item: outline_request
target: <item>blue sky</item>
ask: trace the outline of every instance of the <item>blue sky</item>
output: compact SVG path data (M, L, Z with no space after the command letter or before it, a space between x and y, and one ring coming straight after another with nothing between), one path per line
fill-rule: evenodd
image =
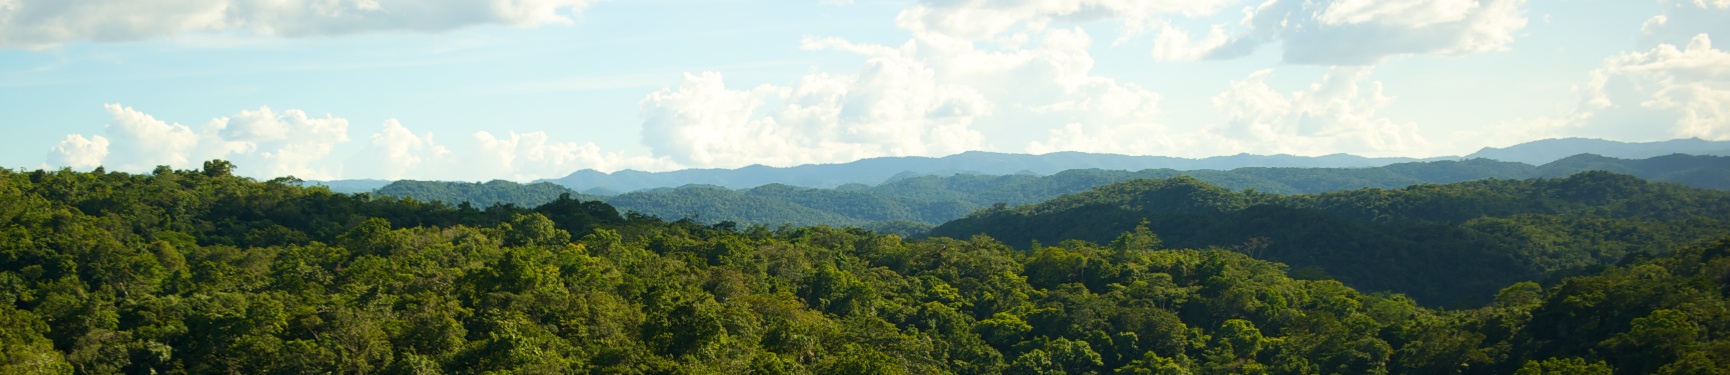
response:
M1321 0L1042 0L810 1L530 0L409 1L405 0L0 0L0 129L0 165L13 168L105 168L138 172L163 164L189 169L212 157L234 160L245 175L263 178L288 175L309 179L397 178L466 180L554 178L584 168L658 170L843 162L878 156L940 156L971 150L1023 153L1074 151L1194 157L1246 153L1332 154L1419 157L1468 154L1475 149L1567 135L1643 142L1684 137L1730 138L1730 0Z

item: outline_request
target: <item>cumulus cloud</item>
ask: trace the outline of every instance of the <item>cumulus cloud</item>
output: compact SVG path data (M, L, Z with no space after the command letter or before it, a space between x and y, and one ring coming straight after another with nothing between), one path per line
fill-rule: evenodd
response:
M431 132L418 133L394 118L386 121L364 138L364 146L344 155L338 155L337 147L351 142L349 120L329 115L314 117L299 109L277 111L267 107L241 111L233 116L215 118L197 128L161 120L131 107L111 103L105 107L113 118L101 135L70 134L49 151L46 166L90 169L101 165L112 170L142 173L164 164L178 169L198 169L205 160L224 159L235 162L241 175L263 178L287 176L318 180L351 178L461 180L509 179L519 181L561 177L580 169L594 169L611 172L623 169L664 170L684 167L666 157L655 158L604 151L593 143L564 142L551 139L547 132L509 133L498 136L482 130L454 147L438 142Z
M461 179L462 176L449 174L455 170L450 166L457 160L450 149L436 141L431 133L417 134L394 118L384 121L381 129L369 137L368 147L344 164L344 175L348 176L394 180L408 178L432 178Z
M50 150L48 165L68 167L78 169L88 169L103 165L102 161L108 154L109 141L104 137L97 135L87 138L81 135L71 134Z
M114 119L106 128L110 146L107 160L112 161L110 167L120 170L135 171L146 171L158 165L190 166L192 155L201 137L189 127L178 123L169 123L129 107L124 107L118 104L106 104L105 108Z
M1696 137L1714 140L1730 140L1730 52L1715 47L1710 35L1698 34L1684 46L1661 44L1649 50L1625 53L1607 58L1603 66L1592 72L1588 81L1582 89L1583 101L1576 112L1562 117L1575 120L1554 127L1564 132L1583 132L1593 134L1610 134L1639 139L1656 139L1676 137Z
M1127 28L1138 29L1164 15L1177 14L1196 16L1211 14L1240 0L1100 0L1047 1L1041 0L964 0L960 1L924 0L898 14L897 25L914 33L937 33L960 38L979 40L1011 32L1042 30L1055 23L1079 23L1104 20L1120 20Z
M72 41L130 41L170 37L181 34L203 32L239 31L268 36L296 37L322 35L337 35L384 31L432 32L484 24L528 26L571 22L569 15L586 8L593 0L465 0L443 1L390 0L0 0L0 46L18 48L45 48Z
M1371 154L1429 148L1428 140L1417 134L1416 124L1394 122L1377 114L1393 100L1383 93L1381 82L1369 80L1370 68L1335 67L1320 80L1304 90L1283 94L1270 87L1265 81L1273 71L1264 70L1253 73L1243 80L1233 82L1227 90L1213 98L1213 104L1226 117L1224 122L1208 130L1208 135L1227 148L1310 155L1343 152Z
M767 85L745 90L727 89L720 73L687 74L681 87L654 92L641 102L644 119L643 141L657 154L686 165L708 167L736 167L752 164L786 165L850 161L865 157L942 154L959 152L982 146L983 135L969 128L974 118L988 112L991 105L977 92L969 88L936 83L933 71L917 62L893 58L873 58L858 76L810 74L791 87Z
M1233 58L1243 56L1266 44L1278 43L1283 49L1283 59L1286 63L1329 65L1370 65L1392 56L1419 54L1451 56L1502 50L1513 41L1515 33L1527 24L1523 0L1270 0L1254 8L1247 9L1241 32L1206 53L1191 53L1178 56L1213 58ZM1211 40L1192 41L1178 31L1166 30L1161 40L1183 45L1210 45Z
M279 113L266 106L256 110L244 110L232 118L218 118L207 124L200 156L191 160L195 162L224 157L242 166L251 165L267 176L299 176L305 178L332 178L336 174L329 165L320 165L332 152L332 147L349 141L347 120L327 115L321 118L308 116L303 110L291 109Z
M256 174L270 176L293 175L314 178L333 177L335 170L318 164L330 154L332 146L348 141L346 120L327 116L323 118L309 117L304 111L292 110L278 113L265 106L255 110L244 110L235 116L214 119L195 130L190 126L164 121L130 107L107 103L106 108L113 120L105 129L106 136L96 135L87 138L79 134L71 134L50 151L48 159L52 166L85 167L103 165L121 171L143 172L162 165L180 168L196 168L203 161L213 159L229 159L249 168L258 168Z
M1221 9L1241 3L1237 0L1175 1L1153 0L1076 0L1072 1L992 0L936 1L926 0L909 7L897 16L897 25L916 34L938 34L970 40L1013 40L1060 25L1112 20L1121 23L1119 43L1149 31L1156 33L1153 55L1156 60L1177 61L1237 58L1267 44L1281 45L1286 63L1330 65L1369 65L1391 56L1418 54L1460 55L1505 49L1527 23L1522 0L1269 0L1244 10L1246 16L1237 26L1216 25L1204 30L1187 30L1172 25L1175 17L1196 18L1216 14Z
M916 32L911 40L897 46L857 43L837 38L807 38L802 45L806 50L851 52L866 58L856 75L812 73L789 85L765 85L748 88L727 88L720 73L687 74L683 85L654 92L640 103L645 118L643 140L658 155L692 167L736 167L750 164L785 165L840 162L880 156L942 156L969 150L991 149L983 134L999 129L1066 129L1067 125L1124 132L1119 136L1098 137L1087 135L1030 141L1035 135L1012 135L1011 145L1035 152L1080 149L1099 151L1101 147L1135 153L1157 152L1166 148L1151 133L1164 130L1157 122L1161 97L1151 90L1093 74L1092 39L1082 28L1051 28L1019 33L1025 38L1011 46L966 39L939 32Z
M1663 10L1661 14L1653 17L1642 25L1640 37L1640 48L1654 48L1661 44L1686 45L1697 35L1706 34L1723 40L1730 39L1730 0L1658 0Z
M485 131L472 134L477 153L472 166L482 179L505 179L523 181L545 178L561 177L580 169L595 169L607 172L625 169L652 170L676 169L681 166L664 157L654 158L639 156L629 156L615 152L605 152L594 143L555 142L544 132L516 133L512 131L501 137ZM477 179L472 175L465 179Z
M1067 98L1047 105L1032 108L1032 112L1038 114L1064 114L1058 118L1072 121L1059 128L1050 130L1047 139L1031 141L1026 148L1027 152L1039 154L1061 151L1076 151L1133 154L1159 154L1172 152L1177 146L1166 134L1170 131L1158 121L1162 96L1132 84L1121 84L1102 78L1096 78L1073 88Z
M1210 29L1208 33L1203 36L1192 39L1187 31L1169 25L1163 25L1156 39L1153 54L1154 59L1162 61L1190 61L1199 60L1207 57L1228 42L1229 38L1223 27L1217 26Z

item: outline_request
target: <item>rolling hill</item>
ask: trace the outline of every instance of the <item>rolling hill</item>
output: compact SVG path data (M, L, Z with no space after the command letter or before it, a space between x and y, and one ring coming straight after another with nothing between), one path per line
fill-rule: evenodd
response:
M907 177L874 186L853 183L828 190L773 184L746 189L729 189L721 186L701 185L646 190L611 196L587 196L547 183L524 185L500 181L485 184L405 181L379 189L379 194L429 201L468 202L483 207L502 202L528 208L549 202L566 192L587 200L603 200L625 210L668 219L690 218L709 223L728 221L744 224L896 227L895 233L918 234L920 228L943 223L996 204L1018 205L1035 203L1117 182L1141 178L1160 179L1187 176L1231 190L1253 190L1260 193L1299 194L1366 188L1401 188L1418 184L1449 183L1482 179L1521 179L1543 177L1561 177L1585 170L1607 170L1662 182L1674 182L1702 188L1730 189L1730 157L1674 155L1638 160L1618 159L1586 154L1539 166L1483 159L1403 163L1371 168L1241 168L1227 171L1213 170L1180 171L1167 169L1134 171L1072 170L1049 175L967 175Z
M1484 301L1503 285L1524 280L1542 280L1617 262L1624 256L1689 245L1730 232L1730 192L1647 182L1631 176L1591 170L1560 179L1482 180L1448 184L1426 184L1397 189L1359 189L1318 194L1286 195L1234 191L1187 176L1126 181L1032 205L984 210L934 228L929 235L960 238L983 234L1022 248L1075 239L1104 243L1142 223L1173 247L1231 247L1261 259L1283 262L1307 273L1330 275L1359 289L1399 291L1428 304L1469 305Z

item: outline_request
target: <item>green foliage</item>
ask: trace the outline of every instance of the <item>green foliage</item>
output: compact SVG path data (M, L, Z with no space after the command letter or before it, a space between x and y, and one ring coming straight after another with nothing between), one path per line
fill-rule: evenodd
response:
M746 225L855 226L912 238L938 225L999 204L1011 205L1030 204L1119 182L1137 179L1164 179L1186 176L1234 191L1286 194L1320 193L1363 188L1394 189L1429 183L1451 183L1483 179L1515 179L1566 176L1586 170L1605 170L1696 187L1730 190L1730 164L1725 157L1673 155L1640 160L1627 160L1584 154L1541 166L1484 159L1403 163L1371 168L1241 168L1229 170L1196 170L1152 169L1137 171L1086 169L1064 171L1047 176L1027 175L932 175L893 179L876 186L853 184L827 189L771 184L737 190L710 184L635 191L614 196L586 196L550 183L520 184L504 181L482 183L399 181L379 189L379 195L487 207L499 204L533 207L552 201L564 193L586 200L602 200L623 210L673 220L686 218L705 223L735 222Z
M509 205L519 207L537 207L557 200L564 195L573 195L585 200L594 200L600 197L583 196L557 184L545 183L521 184L509 181L498 180L482 183L448 182L400 180L378 188L375 193L382 196L406 198L430 202L443 202L453 205L467 205L482 208L498 205Z
M608 204L561 198L535 209L497 205L487 210L331 193L327 190L172 169L151 175L0 171L0 304L0 373L386 373L1109 374L1344 374L1517 373L1723 374L1730 350L1730 241L1624 260L1590 275L1503 287L1492 304L1473 309L1433 311L1399 294L1363 294L1335 280L1293 280L1284 266L1225 249L1182 250L1180 235L1162 232L1159 219L1103 237L1111 243L1066 240L1021 251L984 236L914 240L857 229L812 227L771 230L619 216ZM1186 212L1246 209L1236 194L1189 181L1166 181L1176 191L1135 201ZM1626 184L1596 182L1580 199L1617 204ZM1453 203L1496 196L1488 188L1448 196Z
M1504 286L1526 280L1549 280L1614 263L1631 254L1653 254L1715 238L1730 231L1730 192L1694 189L1604 172L1587 172L1562 179L1486 180L1442 185L1422 185L1396 190L1366 189L1307 195L1278 195L1232 191L1188 177L1123 182L1037 204L1001 210L985 210L935 228L931 235L957 237L985 234L1019 247L1074 239L1120 243L1133 238L1119 238L1137 224L1161 235L1149 241L1175 247L1228 247L1254 257L1286 263L1306 279L1335 278L1358 289L1405 293L1428 305L1463 307L1485 304ZM1042 271L1080 272L1085 265L1063 258L1064 254L1038 250L1028 264L1035 285L1050 286Z

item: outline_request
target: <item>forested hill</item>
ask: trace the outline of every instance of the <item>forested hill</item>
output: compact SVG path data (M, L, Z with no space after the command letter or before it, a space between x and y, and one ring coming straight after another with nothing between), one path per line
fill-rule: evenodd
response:
M1367 189L1308 195L1283 195L1232 191L1188 177L1118 183L1032 205L982 211L931 230L930 235L962 238L983 233L1022 249L1037 241L1048 244L1073 239L1104 242L1142 222L1175 247L1231 247L1259 258L1287 263L1306 276L1332 276L1361 290L1402 292L1430 305L1474 304L1487 300L1499 287L1522 280L1541 280L1615 262L1627 254L1660 251L1730 234L1730 192L1643 181L1631 176L1595 171L1557 179L1485 180L1442 185L1421 185L1400 189Z
M1124 232L1105 245L1073 241L1023 252L984 237L907 241L895 236L819 227L770 230L621 217L605 204L564 199L534 209L497 207L483 211L300 187L285 179L262 182L230 176L231 166L216 161L200 171L159 170L152 174L0 171L0 374L220 373L269 374L342 373L801 374L1718 374L1729 368L1730 242L1684 248L1656 258L1633 258L1595 274L1544 286L1524 282L1501 289L1491 304L1464 310L1429 310L1400 295L1360 293L1336 281L1291 279L1283 266L1227 250L1177 250L1145 228ZM1584 191L1589 199L1614 196L1614 184ZM1467 189L1448 198L1467 202L1487 189Z
M1640 160L1619 159L1582 154L1541 166L1481 159L1397 164L1374 168L1243 168L1226 171L1145 170L1141 171L1071 170L1048 176L1022 175L993 176L967 175L911 177L875 186L847 185L832 189L814 189L775 184L740 190L701 185L643 191L608 197L581 197L604 200L621 209L669 219L689 218L708 223L731 221L745 224L863 226L906 234L920 233L924 226L940 224L1001 202L1010 205L1030 204L1116 182L1140 178L1168 178L1185 175L1232 190L1254 189L1265 193L1315 193L1362 188L1397 188L1426 183L1449 183L1489 178L1514 179L1566 176L1582 170L1608 170L1654 180L1676 182L1699 187L1730 189L1730 157L1673 155ZM379 189L379 194L429 201L470 202L481 208L499 202L531 207L548 202L569 191L546 184L521 185L497 180L487 184L403 181Z
M481 208L507 204L523 207L536 207L559 199L563 196L581 200L597 200L601 197L578 194L559 185L548 183L520 184L515 182L498 180L482 183L444 182L401 180L389 184L377 189L376 194L394 197L411 198L422 201L431 201L443 202L455 205L467 204Z

